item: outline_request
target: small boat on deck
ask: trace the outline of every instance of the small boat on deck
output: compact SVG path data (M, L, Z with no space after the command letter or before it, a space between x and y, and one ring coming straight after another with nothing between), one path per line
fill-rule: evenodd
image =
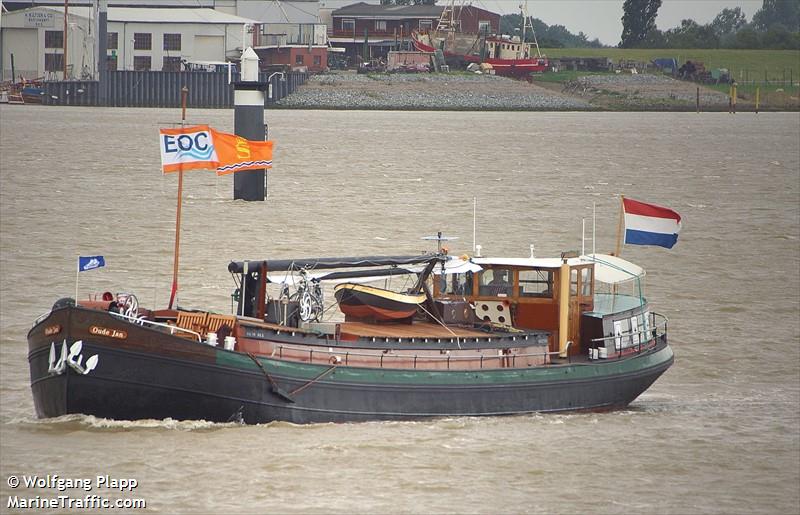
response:
M36 320L28 335L31 386L37 415L42 418L79 413L114 419L201 419L218 422L264 423L274 421L301 423L424 419L434 417L503 415L584 410L607 410L626 407L672 365L674 355L667 342L667 317L652 311L641 289L642 268L619 258L601 255L530 258L454 257L438 252L413 256L383 256L237 261L227 266L237 285L233 296L237 303L231 313L181 309L143 310L134 294L106 294L95 299L62 299ZM344 317L333 305L323 309L325 289L340 282L403 275L423 286L424 305L412 294L413 315L401 323ZM338 292L371 293L370 304L399 299L367 288L340 285Z
M401 293L364 284L344 283L338 285L334 288L335 296L340 310L346 315L347 319L355 319L379 321L410 319L425 301L427 297L421 293Z

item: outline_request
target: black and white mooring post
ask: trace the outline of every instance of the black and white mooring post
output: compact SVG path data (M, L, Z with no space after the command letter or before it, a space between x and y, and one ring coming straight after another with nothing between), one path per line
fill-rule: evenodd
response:
M268 86L268 82L259 82L259 59L253 48L249 47L244 50L241 60L241 80L234 84L234 133L242 138L253 141L266 141L266 134L264 117L265 103L265 93ZM242 171L234 174L234 200L261 201L266 200L266 169Z
M107 0L99 0L98 9L98 25L97 29L98 39L98 57L97 61L98 71L98 102L100 106L107 106L108 61L107 52Z

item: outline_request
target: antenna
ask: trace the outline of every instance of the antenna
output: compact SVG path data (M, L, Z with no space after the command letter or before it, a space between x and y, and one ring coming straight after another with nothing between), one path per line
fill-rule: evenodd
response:
M442 242L447 241L457 240L459 237L453 237L443 236L442 232L438 230L437 235L433 236L428 236L420 238L423 240L433 241L437 241L437 250L440 254L442 251Z

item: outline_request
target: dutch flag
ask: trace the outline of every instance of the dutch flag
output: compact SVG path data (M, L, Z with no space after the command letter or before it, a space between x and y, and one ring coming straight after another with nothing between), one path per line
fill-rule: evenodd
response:
M671 209L626 198L623 198L625 233L624 243L639 245L653 245L672 248L676 242L681 228L681 216Z

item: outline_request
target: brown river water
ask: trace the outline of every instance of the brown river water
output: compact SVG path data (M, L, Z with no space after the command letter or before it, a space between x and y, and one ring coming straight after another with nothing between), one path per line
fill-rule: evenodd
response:
M304 111L266 112L276 149L267 202L231 201L232 179L198 171L185 174L179 303L183 306L228 311L233 283L226 268L231 259L415 253L433 248L420 238L440 231L461 238L449 244L457 255L472 251L473 197L477 197L477 240L486 254L525 257L534 243L539 257L581 247L581 219L591 228L592 206L597 205L597 251L613 251L620 194L670 207L683 215L683 230L675 248L625 247L623 256L647 268L647 293L653 310L667 315L676 364L627 410L609 413L442 419L427 422L249 426L171 421L118 422L79 415L44 421L35 418L29 382L26 335L34 319L61 297L74 296L77 255L103 254L107 267L80 275L80 292L132 291L145 306L167 304L172 272L177 177L161 175L156 131L179 120L178 110L112 109L2 106L0 114L0 512L27 511L9 507L10 497L99 496L110 499L145 499L147 512L344 513L799 513L800 509L800 124L799 114L358 112ZM189 110L188 120L232 132L232 110ZM25 478L92 478L92 491L24 485ZM96 483L97 475L137 480L136 489L120 491Z

